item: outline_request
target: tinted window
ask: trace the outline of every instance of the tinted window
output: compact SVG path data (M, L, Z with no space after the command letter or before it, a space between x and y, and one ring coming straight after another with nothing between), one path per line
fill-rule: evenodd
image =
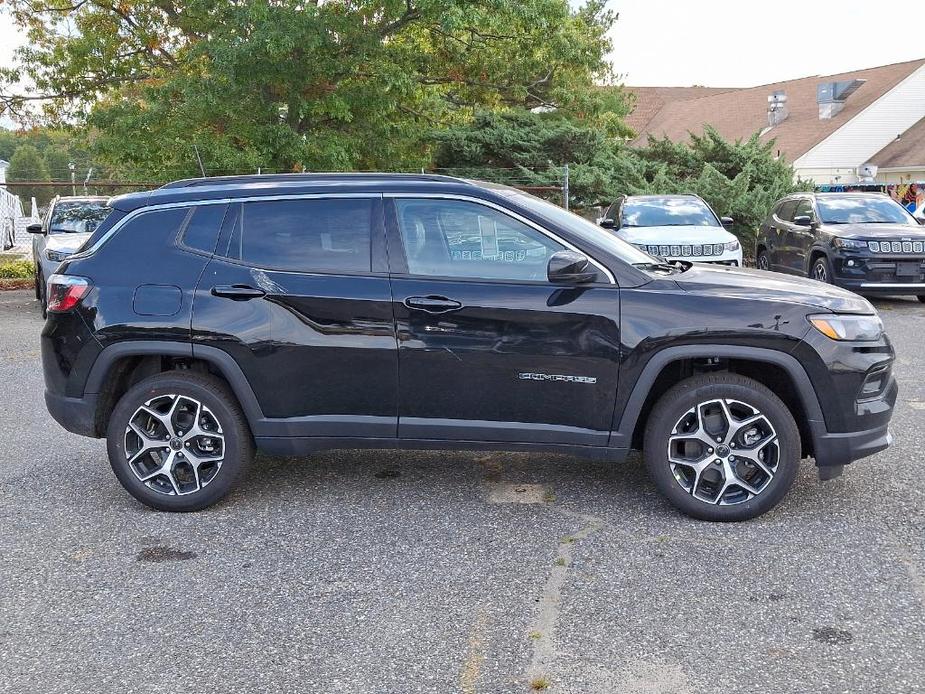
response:
M209 253L213 253L227 205L216 204L197 206L189 209L183 224L182 235L182 243L189 247Z
M624 204L621 217L621 226L632 227L677 226L720 226L719 222L708 206L699 199L686 197L674 198L666 197L662 198L627 199Z
M433 276L545 281L549 256L565 247L525 224L484 205L462 201L398 199L396 203L400 228L407 256L409 271L413 274Z
M800 199L796 206L793 214L793 218L800 216L807 216L814 220L815 216L811 201L804 199Z
M887 196L820 196L816 200L822 222L829 224L866 223L886 223L915 224L914 220L902 206Z
M796 200L787 200L780 204L776 212L776 216L783 221L792 221L797 202Z
M240 217L234 225L226 252L228 256L258 267L296 271L361 272L371 270L370 245L370 226L373 201L369 199L310 199L243 203Z
M54 205L49 222L49 233L53 234L62 233L92 233L104 221L111 211L104 200L92 201L74 201L60 200Z

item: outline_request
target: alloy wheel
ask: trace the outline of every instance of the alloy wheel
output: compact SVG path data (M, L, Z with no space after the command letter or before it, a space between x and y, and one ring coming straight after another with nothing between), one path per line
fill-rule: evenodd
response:
M702 402L689 410L676 422L668 441L668 461L672 474L679 485L695 499L714 505L731 505L745 502L764 492L769 486L777 472L781 457L781 451L777 433L767 416L748 403L728 398L720 398Z
M225 454L224 436L221 424L211 410L192 397L175 394L166 394L152 398L136 409L124 431L124 451L127 464L137 478L151 490L165 495L180 496L197 492L214 480L221 468Z
M823 262L817 261L813 268L813 278L821 282L827 282L827 270Z
M763 253L758 256L757 263L758 269L765 270L769 270L769 262L766 254Z

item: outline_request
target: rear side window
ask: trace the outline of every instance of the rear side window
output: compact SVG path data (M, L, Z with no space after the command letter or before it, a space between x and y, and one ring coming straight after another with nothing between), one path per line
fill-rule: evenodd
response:
M227 205L222 204L214 204L190 207L182 224L181 235L181 243L186 246L210 254L214 251Z
M286 200L244 203L237 219L233 220L225 255L256 267L301 272L367 272L371 270L370 233L373 199L335 199Z

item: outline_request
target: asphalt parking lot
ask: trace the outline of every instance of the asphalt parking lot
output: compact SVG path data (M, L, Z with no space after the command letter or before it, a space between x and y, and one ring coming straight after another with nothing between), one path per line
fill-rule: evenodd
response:
M545 683L553 692L925 692L925 420L925 306L913 300L877 301L898 353L896 372L901 384L892 449L848 468L844 477L822 485L807 460L789 497L773 512L751 523L719 525L693 521L676 513L651 487L638 460L618 466L563 457L502 454L346 451L299 459L260 458L245 484L220 506L197 514L173 515L148 511L124 492L107 466L104 442L67 434L45 412L38 340L42 322L30 292L0 292L0 377L3 411L0 439L0 692L523 692Z

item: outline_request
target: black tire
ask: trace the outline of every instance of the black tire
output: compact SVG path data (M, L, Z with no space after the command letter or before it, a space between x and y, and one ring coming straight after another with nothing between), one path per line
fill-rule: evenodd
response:
M140 502L157 510L179 512L199 511L214 504L226 496L245 473L255 455L254 442L245 417L236 399L224 382L214 376L184 371L173 371L155 375L140 382L128 390L115 407L107 427L107 451L112 469L125 489ZM223 437L222 460L210 479L195 477L196 490L181 494L161 491L142 482L129 462L126 452L127 427L141 406L160 397L169 404L168 395L176 395L200 403L203 409L199 411L217 424ZM157 455L165 456L174 449L177 457L190 456L191 451L184 449L179 437L175 437L168 442L178 448L171 449L166 439L163 449L158 449ZM180 491L173 475L150 481L154 485ZM218 438L205 437L207 443L215 442ZM187 434L193 435L192 429L188 429ZM147 463L156 467L156 463Z
M815 259L810 269L809 277L818 281L830 284L833 282L833 273L831 264L826 256L822 255Z
M36 259L34 259L35 270L35 274L34 278L35 284L34 288L35 298L40 301L42 300L42 293L41 286L42 288L40 265Z
M801 448L799 430L787 406L765 386L744 376L726 373L715 373L691 377L675 385L662 396L650 413L645 430L644 459L650 477L660 492L680 511L695 518L711 521L741 521L757 517L773 508L786 494L792 485L799 467ZM727 491L714 495L730 505L720 505L699 498L676 477L669 461L669 439L678 424L702 403L708 402L724 399L747 404L763 416L777 434L775 454L776 464L770 477L758 472L764 483L753 496L733 482ZM689 485L700 494L704 488L708 474L721 475L722 464L711 460L708 465L716 465L716 470L704 469L699 484ZM734 457L737 452L725 445L717 446L715 455L721 455L720 448ZM747 462L743 472L758 469ZM683 479L688 469L682 465L679 473ZM735 466L737 472L743 459L740 454ZM715 458L711 447L704 458ZM749 498L736 502L737 493Z
M770 271L771 269L769 252L765 249L759 249L756 260L756 267L761 270Z
M917 295L918 302L925 303L925 295Z

